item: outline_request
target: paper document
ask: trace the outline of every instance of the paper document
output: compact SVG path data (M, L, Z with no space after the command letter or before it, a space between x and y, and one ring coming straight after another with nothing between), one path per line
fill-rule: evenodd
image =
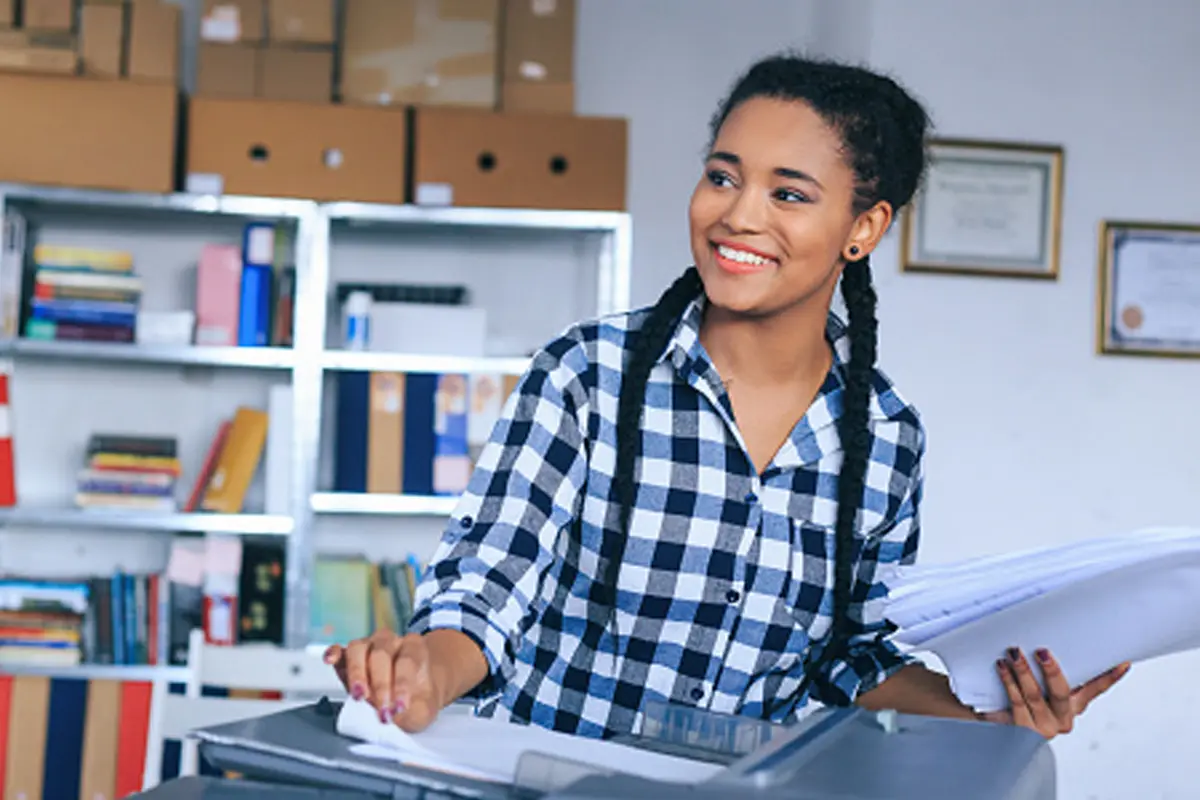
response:
M337 719L337 733L364 742L353 749L356 754L395 759L412 766L430 768L508 784L515 784L519 760L525 752L534 752L607 770L678 783L694 784L713 776L723 768L719 765L661 754L626 745L566 734L531 725L523 725L464 714L443 714L428 728L416 734L407 733L392 723L381 722L375 709L365 701L347 700Z
M1148 530L1004 556L990 556L954 564L902 567L888 596L885 616L899 627L893 640L909 649L934 653L946 665L953 690L960 700L982 712L1006 709L1010 703L994 666L1009 647L1020 647L1029 658L1038 647L1050 649L1074 688L1121 663L1140 661L1200 647L1200 616L1194 610L1200 602L1200 529L1173 528Z

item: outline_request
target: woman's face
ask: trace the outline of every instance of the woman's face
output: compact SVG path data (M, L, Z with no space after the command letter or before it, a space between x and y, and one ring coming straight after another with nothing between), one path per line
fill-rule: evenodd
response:
M741 104L725 119L706 161L705 168L691 200L689 212L693 257L711 304L737 315L770 316L816 298L827 307L841 270L843 253L854 242L864 255L876 239L852 209L855 177L846 160L840 137L806 103L756 97Z

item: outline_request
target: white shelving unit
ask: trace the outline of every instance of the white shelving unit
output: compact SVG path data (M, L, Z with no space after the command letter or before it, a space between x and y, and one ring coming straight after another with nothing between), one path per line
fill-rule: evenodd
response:
M446 516L457 498L320 492L318 474L326 375L339 371L494 372L521 374L529 363L526 358L466 358L408 354L337 351L326 346L331 290L331 238L335 230L379 230L385 233L452 237L471 233L570 236L591 242L597 255L592 314L604 314L628 308L631 253L631 219L626 213L519 209L434 208L346 203L322 204L300 200L179 194L151 195L0 184L0 215L10 211L36 216L41 212L116 215L116 220L208 217L241 220L287 221L294 225L296 283L293 348L171 347L81 342L0 341L0 357L14 361L14 380L19 388L22 363L54 360L132 365L268 371L289 376L293 394L290 515L176 513L172 514L65 508L24 507L0 510L0 525L78 530L218 533L284 537L287 543L286 610L286 645L296 648L308 645L308 600L314 556L314 528L317 516Z

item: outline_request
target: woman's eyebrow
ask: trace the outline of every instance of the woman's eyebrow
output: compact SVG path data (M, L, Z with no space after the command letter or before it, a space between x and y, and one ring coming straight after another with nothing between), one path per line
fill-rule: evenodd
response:
M810 183L821 189L825 188L814 176L799 169L791 167L776 167L773 172L778 176ZM741 166L741 158L735 154L727 151L712 151L708 156L708 160L713 160L725 162L733 166Z

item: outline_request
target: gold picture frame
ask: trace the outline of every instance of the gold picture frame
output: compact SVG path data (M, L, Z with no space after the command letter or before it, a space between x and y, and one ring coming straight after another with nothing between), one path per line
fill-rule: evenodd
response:
M903 215L901 248L902 268L904 272L1057 280L1060 264L1065 149L1059 145L971 139L936 138L928 140L929 162L927 180Z
M1096 329L1096 352L1102 355L1120 355L1200 358L1200 224L1117 220L1103 220L1099 227Z

